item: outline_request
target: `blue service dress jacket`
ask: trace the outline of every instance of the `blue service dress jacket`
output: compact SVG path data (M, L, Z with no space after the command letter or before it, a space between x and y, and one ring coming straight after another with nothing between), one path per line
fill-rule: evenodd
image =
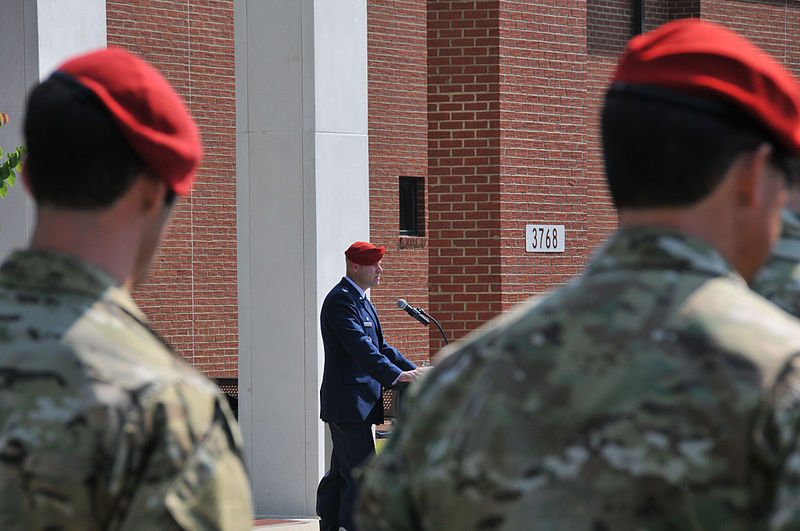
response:
M403 371L416 369L416 365L403 356L399 351L385 342L375 308L347 279L343 278L326 296L323 303L320 320L325 356L324 370L320 393L321 403L321 419L326 422L341 423L352 423L367 422L379 424L383 421L383 410L374 406L381 400L381 387L390 387Z

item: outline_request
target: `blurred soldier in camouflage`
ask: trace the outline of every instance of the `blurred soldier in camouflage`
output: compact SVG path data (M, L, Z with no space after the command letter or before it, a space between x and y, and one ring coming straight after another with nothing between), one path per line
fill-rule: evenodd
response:
M177 195L188 194L202 153L199 133L180 97L152 67L127 52L108 48L69 60L30 94L25 126L28 155L23 170L27 186L37 204L37 225L28 249L11 254L0 270L0 529L251 529L251 501L238 428L227 405L209 381L182 361L149 327L128 293L146 272Z
M365 530L579 530L800 529L800 322L748 289L746 282L764 261L780 230L780 210L800 145L800 87L787 71L744 39L718 25L683 19L630 41L605 99L602 131L608 183L620 217L620 228L577 281L542 301L494 321L450 351L409 396L405 414L386 448L365 471L357 514Z
M783 223L781 235L766 264L760 269L752 283L753 289L795 316L800 317L800 186L795 185L790 191L787 208L782 213Z

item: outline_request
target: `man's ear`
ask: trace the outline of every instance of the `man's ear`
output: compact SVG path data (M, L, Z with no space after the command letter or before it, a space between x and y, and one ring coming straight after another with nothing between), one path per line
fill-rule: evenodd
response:
M137 180L136 186L140 189L140 203L142 212L152 212L154 209L160 211L165 202L168 188L166 183L160 179L151 176L143 172Z
M736 164L735 172L737 181L737 196L741 205L751 207L758 204L762 201L764 179L768 178L769 162L773 149L769 143L762 143L753 151L740 157Z

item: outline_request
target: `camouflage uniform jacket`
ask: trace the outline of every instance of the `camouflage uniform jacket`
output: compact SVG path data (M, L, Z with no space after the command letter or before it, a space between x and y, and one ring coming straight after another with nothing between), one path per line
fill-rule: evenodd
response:
M697 239L655 228L624 229L602 250L581 278L532 307L526 306L494 321L458 345L411 391L398 427L382 453L364 468L358 512L364 530L670 530L800 529L800 359L800 323L753 292L716 251Z
M227 405L212 383L178 358L145 323L144 317L124 290L112 278L88 263L60 254L27 251L14 253L0 268L0 498L0 526L1 530L60 529L250 529L252 525L251 496L243 463L239 430Z
M780 238L765 266L758 273L752 284L753 289L784 309L793 315L800 316L800 213L783 210L783 226Z

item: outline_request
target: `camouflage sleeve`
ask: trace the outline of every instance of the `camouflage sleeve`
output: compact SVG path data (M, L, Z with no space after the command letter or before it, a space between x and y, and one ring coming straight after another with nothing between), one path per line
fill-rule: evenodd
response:
M130 452L134 455L118 455L118 461L128 461L130 469L120 480L129 484L121 490L132 493L129 502L121 505L110 527L124 529L248 530L252 528L252 505L249 484L242 458L241 443L237 425L230 410L222 397L184 385L171 385L160 392L138 423L128 423L124 431L129 439L135 439L137 430L151 431L151 437L142 448L131 443L120 454Z
M770 419L757 423L759 430L755 437L759 460L772 469L777 469L777 476L769 519L769 528L775 530L792 530L800 528L800 436L800 360L800 355L796 355L786 366L778 378L772 399L773 412Z
M416 531L421 529L416 520L410 495L410 486L404 473L406 469L403 459L395 443L397 433L394 433L380 454L367 461L357 472L356 476L360 483L359 496L356 503L356 520L361 530L368 531Z
M410 451L412 455L423 450L408 444L409 440L420 441L415 435L417 428L410 417L419 411L418 396L423 381L427 379L427 374L408 387L405 393L403 407L397 419L390 438L378 454L373 456L354 472L354 476L359 485L359 492L354 512L356 521L362 531L419 531L424 528L418 519L413 497L412 474L413 463L406 457Z

